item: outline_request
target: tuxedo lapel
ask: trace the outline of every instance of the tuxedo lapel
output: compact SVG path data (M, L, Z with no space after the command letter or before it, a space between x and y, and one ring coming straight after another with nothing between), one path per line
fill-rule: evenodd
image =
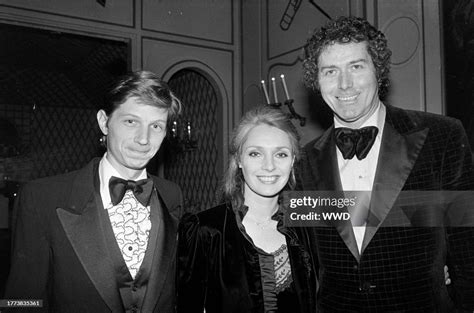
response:
M151 208L157 213L159 221L157 230L158 232L150 275L147 290L147 294L142 309L143 312L153 312L165 288L173 288L170 282L165 279L169 276L169 270L175 270L172 266L176 259L177 231L178 221L169 214L170 202L170 198L174 195L167 195L160 190L161 182L155 179L154 181L160 205L158 208Z
M313 147L317 150L315 158L310 158L310 162L313 172L313 177L316 177L318 183L317 184L316 189L322 191L342 191L342 185L339 173L334 135L334 126L331 126L320 138ZM360 261L360 256L350 220L345 220L341 219L332 221L332 224L336 229L349 250L357 261ZM347 212L347 208L345 207L343 212Z
M378 164L374 180L371 198L370 211L361 251L363 252L372 239L378 229L385 219L392 208L413 168L414 165L423 146L429 130L426 128L416 130L402 134L394 127L398 121L408 125L410 121L402 121L396 120L404 117L391 116L387 115L386 122L384 128L379 156ZM391 111L387 106L387 114Z
M98 159L92 162L79 173L74 182L71 189L71 194L67 205L57 209L57 215L70 242L77 256L90 279L105 302L113 312L119 312L123 311L122 305L120 301L120 296L117 290L115 274L112 263L109 256L100 216L100 210L103 209L100 199L96 199L94 189L94 177L98 164Z
M336 190L342 190L342 186L339 174L335 147L336 147L333 133L335 128L332 125L320 138L314 145L315 153L316 153L315 157L309 157L309 160L313 176L316 180L316 186L317 190L325 190L329 191Z

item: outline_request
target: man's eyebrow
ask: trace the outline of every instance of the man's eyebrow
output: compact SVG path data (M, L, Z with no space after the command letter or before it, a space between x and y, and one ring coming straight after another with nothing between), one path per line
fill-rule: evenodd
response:
M361 62L366 63L369 61L365 58L361 58L359 59L353 60L349 62L349 64L353 64ZM319 67L320 69L320 71L327 69L331 69L338 68L338 66L334 65L326 65L328 66L323 66Z
M118 115L122 117L129 117L127 116L131 117L138 118L139 116L133 113L129 112L118 112L117 116Z
M323 66L319 67L319 71L321 72L327 70L333 69L337 69L339 67L335 65L326 65L328 66Z
M120 116L122 118L126 118L128 117L137 119L141 120L142 119L141 116L135 114L130 112L125 112L123 113L119 113L118 116ZM150 121L153 122L161 122L166 123L167 121L164 117L156 120Z
M354 60L348 63L352 64L361 62L366 63L368 62L367 59L363 58L359 58L361 59Z

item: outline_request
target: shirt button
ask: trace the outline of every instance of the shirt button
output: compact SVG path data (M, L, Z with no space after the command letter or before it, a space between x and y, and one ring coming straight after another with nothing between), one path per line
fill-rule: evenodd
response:
M375 287L373 284L372 286L370 282L363 282L359 289L359 290L363 292L370 293L372 292L373 288L375 288Z
M138 289L136 285L133 285L132 289L133 291L137 291L137 289Z

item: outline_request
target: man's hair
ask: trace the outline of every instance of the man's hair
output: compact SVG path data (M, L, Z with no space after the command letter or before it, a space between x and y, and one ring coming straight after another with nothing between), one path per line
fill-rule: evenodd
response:
M300 137L298 131L291 121L288 115L279 109L268 106L261 106L247 112L242 118L240 122L234 130L229 147L229 155L228 166L223 181L223 197L225 201L230 201L234 208L239 208L244 202L244 190L245 182L242 171L239 167L239 164L243 146L247 140L251 130L257 126L262 125L266 125L274 127L284 132L289 136L292 152L298 161L300 153L299 141ZM289 188L293 189L296 183L294 174L292 174L287 185Z
M382 98L388 93L390 62L391 52L387 45L387 41L384 34L371 25L369 22L362 18L350 16L348 17L343 16L330 21L320 29L315 30L313 34L307 41L305 48L305 59L303 63L303 79L306 86L319 91L318 61L321 54L325 48L336 43L340 44L366 42L368 52L375 67L379 90L379 97Z
M136 97L141 103L165 109L168 111L168 119L171 120L177 117L181 110L181 102L173 93L165 82L160 79L156 74L148 71L136 71L120 77L115 81L107 94L102 108L109 117L118 107L132 97Z

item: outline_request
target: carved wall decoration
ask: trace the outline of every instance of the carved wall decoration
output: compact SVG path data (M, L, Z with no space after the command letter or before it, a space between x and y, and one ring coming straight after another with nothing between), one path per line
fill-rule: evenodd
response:
M409 63L413 59L421 44L421 31L417 21L415 18L408 16L398 16L387 22L382 31L390 40L389 45L392 51L392 65L399 66Z

